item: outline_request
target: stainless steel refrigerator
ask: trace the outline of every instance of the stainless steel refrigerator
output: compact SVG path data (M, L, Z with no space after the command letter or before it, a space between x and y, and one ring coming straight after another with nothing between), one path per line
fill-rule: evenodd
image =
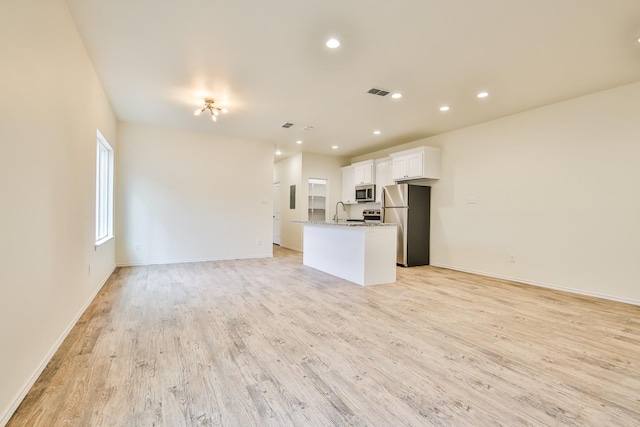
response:
M382 219L384 223L393 223L398 224L397 230L398 234L397 241L397 264L407 267L429 264L430 218L430 193L431 187L406 184L384 186L382 196Z

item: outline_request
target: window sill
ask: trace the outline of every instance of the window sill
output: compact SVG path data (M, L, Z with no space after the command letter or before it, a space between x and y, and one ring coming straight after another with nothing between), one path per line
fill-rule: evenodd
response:
M109 235L111 236L108 236L95 242L95 248L96 250L101 246L114 238L114 235Z

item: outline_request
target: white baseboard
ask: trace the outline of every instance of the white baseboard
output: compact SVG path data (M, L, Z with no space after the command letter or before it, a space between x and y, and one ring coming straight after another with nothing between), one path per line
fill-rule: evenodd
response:
M109 274L105 277L100 285L90 296L87 301L79 311L55 343L23 388L18 394L6 412L0 419L0 426L5 426L9 421L12 416L44 370L62 344L78 321L114 272L116 268L114 267Z
M302 253L302 248L289 246L281 245L280 246L280 247L291 250Z
M640 300L631 299L609 295L572 288L564 287L546 283L532 281L524 279L485 272L475 270L456 267L443 264L431 263L432 266L442 268L490 277L507 280L524 284L557 290L581 295L590 296L613 301L636 305L640 305Z
M269 254L254 254L243 256L238 256L214 258L198 258L190 259L156 260L149 261L129 262L117 262L115 267L130 267L139 266L160 265L171 264L192 263L235 260L246 259L251 259L270 258L274 257L272 252Z

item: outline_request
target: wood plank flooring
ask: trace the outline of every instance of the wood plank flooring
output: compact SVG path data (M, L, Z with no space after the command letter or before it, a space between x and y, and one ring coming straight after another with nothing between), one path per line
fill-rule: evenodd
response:
M431 267L398 268L398 283L364 288L304 266L299 253L276 247L275 258L122 268L114 274L85 313L7 425L12 426L342 426L640 426L640 307L575 295Z

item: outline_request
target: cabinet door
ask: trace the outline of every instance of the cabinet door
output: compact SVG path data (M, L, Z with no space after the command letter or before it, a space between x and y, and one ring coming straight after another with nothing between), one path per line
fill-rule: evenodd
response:
M355 166L355 181L354 179L356 185L365 184L373 184L373 176L372 172L373 164L368 164L366 165Z
M427 146L424 146L391 154L393 161L393 177L394 181L401 181L417 179L440 179L440 148Z
M408 178L414 178L423 176L423 153L412 153L407 156L407 160L406 164L407 169L406 173Z
M356 185L360 184L364 184L365 175L364 170L365 168L361 166L357 167L355 167L354 172L354 182Z
M390 158L387 162L386 174L384 178L383 177L384 186L390 185L394 185L397 183L394 181L393 174L392 161Z
M385 185L389 185L386 183L387 175L387 170L390 169L390 162L386 161L381 162L376 162L376 193L375 202L380 203L381 199L382 190Z
M393 163L391 158L376 162L375 185L376 183L376 202L381 204L381 199L383 190L385 186L391 185L395 184L393 177Z
M364 167L364 174L363 172L364 178L363 183L366 184L372 184L373 182L373 164L371 164Z
M393 157L393 163L392 167L393 171L392 176L394 180L401 180L406 178L407 172L407 156L399 156L397 157Z
M355 167L346 167L342 169L342 202L346 204L356 204L355 195Z

